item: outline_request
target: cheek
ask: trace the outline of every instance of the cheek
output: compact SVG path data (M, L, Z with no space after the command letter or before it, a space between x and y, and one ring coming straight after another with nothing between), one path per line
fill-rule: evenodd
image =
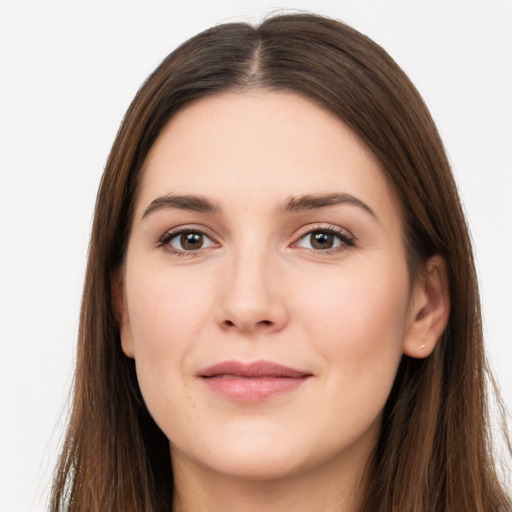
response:
M356 268L351 268L337 276L331 276L323 282L319 280L315 280L315 286L308 287L310 291L299 315L304 319L303 326L309 331L308 337L314 341L328 366L328 370L337 386L352 386L362 394L366 388L381 389L386 398L392 384L402 353L408 302L408 279L406 269L385 274L378 266L373 273L368 267L363 272ZM356 401L361 398L359 392L355 392L353 396Z
M187 422L195 422L194 410L184 406L188 393L187 386L189 382L183 377L191 375L186 366L190 360L190 355L200 342L205 329L205 324L211 317L211 287L207 279L201 279L199 288L197 281L190 272L172 272L168 269L156 268L144 268L140 265L137 272L132 273L126 283L131 335L133 339L134 355L138 380L142 395L150 413L163 431L169 432L170 411L180 410Z
M187 345L200 334L205 318L210 314L211 294L209 283L204 279L198 280L186 272L172 272L163 270L159 268L148 268L141 271L133 278L127 282L128 310L133 335L136 358L141 357L153 358L157 361L165 354L171 352L179 353L186 351Z
M211 286L205 278L198 282L190 272L172 272L159 266L145 268L140 264L136 272L132 272L126 283L127 301L134 355L140 388L150 411L157 412L162 408L166 410L165 401L171 401L183 384L182 380L190 354L197 345L205 328L205 324L211 316Z

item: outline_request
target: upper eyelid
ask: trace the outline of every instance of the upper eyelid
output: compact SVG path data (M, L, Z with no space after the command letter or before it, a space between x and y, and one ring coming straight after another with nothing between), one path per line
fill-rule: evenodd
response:
M197 232L205 235L212 239L216 238L214 234L212 234L212 230L207 227L203 225L197 224L186 224L178 226L165 230L160 239L162 239L169 235L174 236L184 232Z
M323 230L330 231L334 232L340 235L343 235L351 239L355 239L355 237L349 230L338 225L325 222L327 223L318 223L308 224L298 229L294 236L299 238L304 236L315 231L319 231Z

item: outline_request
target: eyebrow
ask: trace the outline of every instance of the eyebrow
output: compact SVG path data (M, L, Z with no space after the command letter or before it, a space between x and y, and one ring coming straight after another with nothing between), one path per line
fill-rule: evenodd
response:
M375 218L377 217L374 211L365 203L351 194L343 193L331 193L329 194L317 194L292 197L285 202L281 209L282 212L293 212L318 209L330 206L341 205L345 205L345 204L361 208Z
M329 194L315 194L298 196L292 197L285 201L277 210L282 213L296 212L319 209L326 207L340 205L351 205L361 208L375 218L377 217L373 210L365 203L351 194L343 193L331 193ZM177 209L207 213L221 214L221 207L204 196L192 195L180 195L170 194L155 199L151 202L142 215L142 219L157 211L169 209Z
M214 203L204 196L190 195L178 195L170 194L165 196L156 198L151 202L142 215L142 219L155 212L160 210L173 209L177 209L193 211L204 213L215 213L219 214L221 211L220 206Z

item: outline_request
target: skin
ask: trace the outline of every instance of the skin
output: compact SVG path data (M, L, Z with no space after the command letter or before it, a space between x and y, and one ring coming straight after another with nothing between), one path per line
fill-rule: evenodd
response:
M375 156L338 118L309 100L292 93L255 90L242 93L227 93L199 100L180 111L163 129L145 161L121 282L115 289L123 351L135 360L140 387L150 412L170 441L176 488L175 510L235 510L354 511L364 481L365 466L378 437L382 412L403 353L416 357L429 356L446 323L449 308L444 262L434 256L417 282L409 282L399 205ZM254 402L235 401L217 394L197 375L202 369L225 360L276 362L311 374L299 388ZM310 209L284 210L292 197L341 193L357 200ZM155 199L172 196L193 195L208 199L218 210L198 211L180 207L164 207ZM205 234L191 250L184 247L177 228ZM328 238L325 245L312 246L314 232ZM333 235L325 229L338 230L342 236Z

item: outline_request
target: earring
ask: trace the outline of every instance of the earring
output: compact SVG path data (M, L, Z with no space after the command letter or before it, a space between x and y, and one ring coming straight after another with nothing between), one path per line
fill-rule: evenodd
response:
M425 344L423 344L419 347L422 349L426 348L425 347Z

